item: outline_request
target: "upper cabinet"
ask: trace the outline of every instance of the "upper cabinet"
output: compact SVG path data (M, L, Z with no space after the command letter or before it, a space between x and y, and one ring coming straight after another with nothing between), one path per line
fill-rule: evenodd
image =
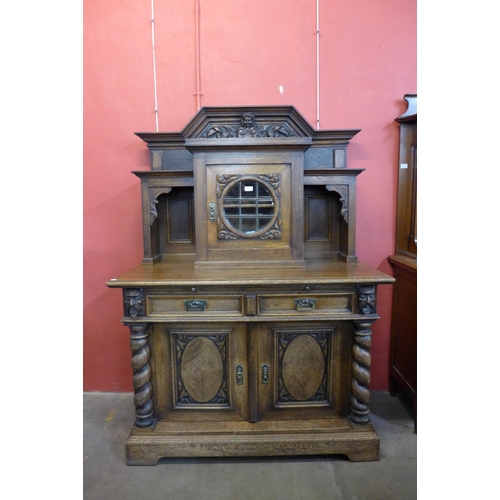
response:
M204 107L196 114L180 133L136 133L147 143L151 153L151 171L135 172L142 180L144 244L144 263L194 257L194 269L231 269L254 268L257 261L260 268L304 268L308 258L337 260L350 263L357 261L355 246L356 177L363 169L346 169L346 154L349 141L359 130L316 131L292 105L266 107Z

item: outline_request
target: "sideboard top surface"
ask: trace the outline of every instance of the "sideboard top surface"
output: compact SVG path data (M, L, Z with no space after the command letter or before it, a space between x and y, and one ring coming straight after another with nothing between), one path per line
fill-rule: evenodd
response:
M160 286L179 286L207 284L216 285L288 285L309 283L310 284L347 284L351 283L388 284L394 282L394 278L384 273L361 263L348 263L318 259L306 260L306 268L288 269L273 268L264 270L259 268L257 261L254 269L208 270L194 269L192 260L187 260L163 261L153 264L142 264L118 277L107 282L106 285L114 288Z

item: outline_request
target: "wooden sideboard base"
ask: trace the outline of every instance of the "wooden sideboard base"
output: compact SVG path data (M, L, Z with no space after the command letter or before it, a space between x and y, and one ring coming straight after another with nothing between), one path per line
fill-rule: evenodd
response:
M337 419L320 419L312 421L277 421L269 423L261 422L254 424L233 422L229 424L234 431L230 434L221 422L200 425L200 423L158 422L154 429L133 428L126 443L127 465L154 465L162 458L220 457L318 455L346 455L351 462L366 461L378 461L380 440L372 424L357 425L344 418Z

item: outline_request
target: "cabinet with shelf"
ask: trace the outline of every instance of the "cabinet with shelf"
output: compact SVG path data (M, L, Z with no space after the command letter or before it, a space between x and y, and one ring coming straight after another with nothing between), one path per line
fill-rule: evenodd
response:
M357 261L355 249L356 177L363 171L346 168L347 143L358 131L315 131L293 107L272 107L202 108L180 133L138 133L151 151L151 171L133 172L141 179L144 255L143 263L106 284L123 290L124 323L130 330L135 411L135 422L125 446L129 465L152 465L164 457L344 454L354 461L379 459L379 438L369 418L371 324L378 319L376 304L377 286L392 283L394 279Z
M396 247L394 255L389 256L388 260L394 271L395 281L393 296L391 328L390 377L390 391L393 395L402 391L411 401L414 407L415 433L417 428L417 285L417 95L407 93L404 97L408 106L408 110L396 119L400 127L400 143L398 177L398 194L396 228Z

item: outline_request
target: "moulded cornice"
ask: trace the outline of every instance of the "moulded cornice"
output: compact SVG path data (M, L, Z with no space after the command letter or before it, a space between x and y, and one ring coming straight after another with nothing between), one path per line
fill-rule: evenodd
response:
M417 94L407 94L403 96L407 103L408 107L407 111L394 120L400 123L402 122L413 121L417 119Z
M184 146L184 138L182 134L178 132L135 132L135 134L148 144L149 149L177 149Z
M150 150L189 148L201 146L201 141L211 141L210 148L229 147L238 147L243 148L258 144L264 147L268 144L279 144L281 148L287 145L296 145L302 140L309 139L306 144L316 146L346 146L355 135L360 132L360 129L330 130L315 130L303 116L298 112L294 106L227 106L225 107L204 107L199 110L188 123L181 132L136 132L135 134L148 144ZM251 125L245 126L242 121L245 115L250 116Z

